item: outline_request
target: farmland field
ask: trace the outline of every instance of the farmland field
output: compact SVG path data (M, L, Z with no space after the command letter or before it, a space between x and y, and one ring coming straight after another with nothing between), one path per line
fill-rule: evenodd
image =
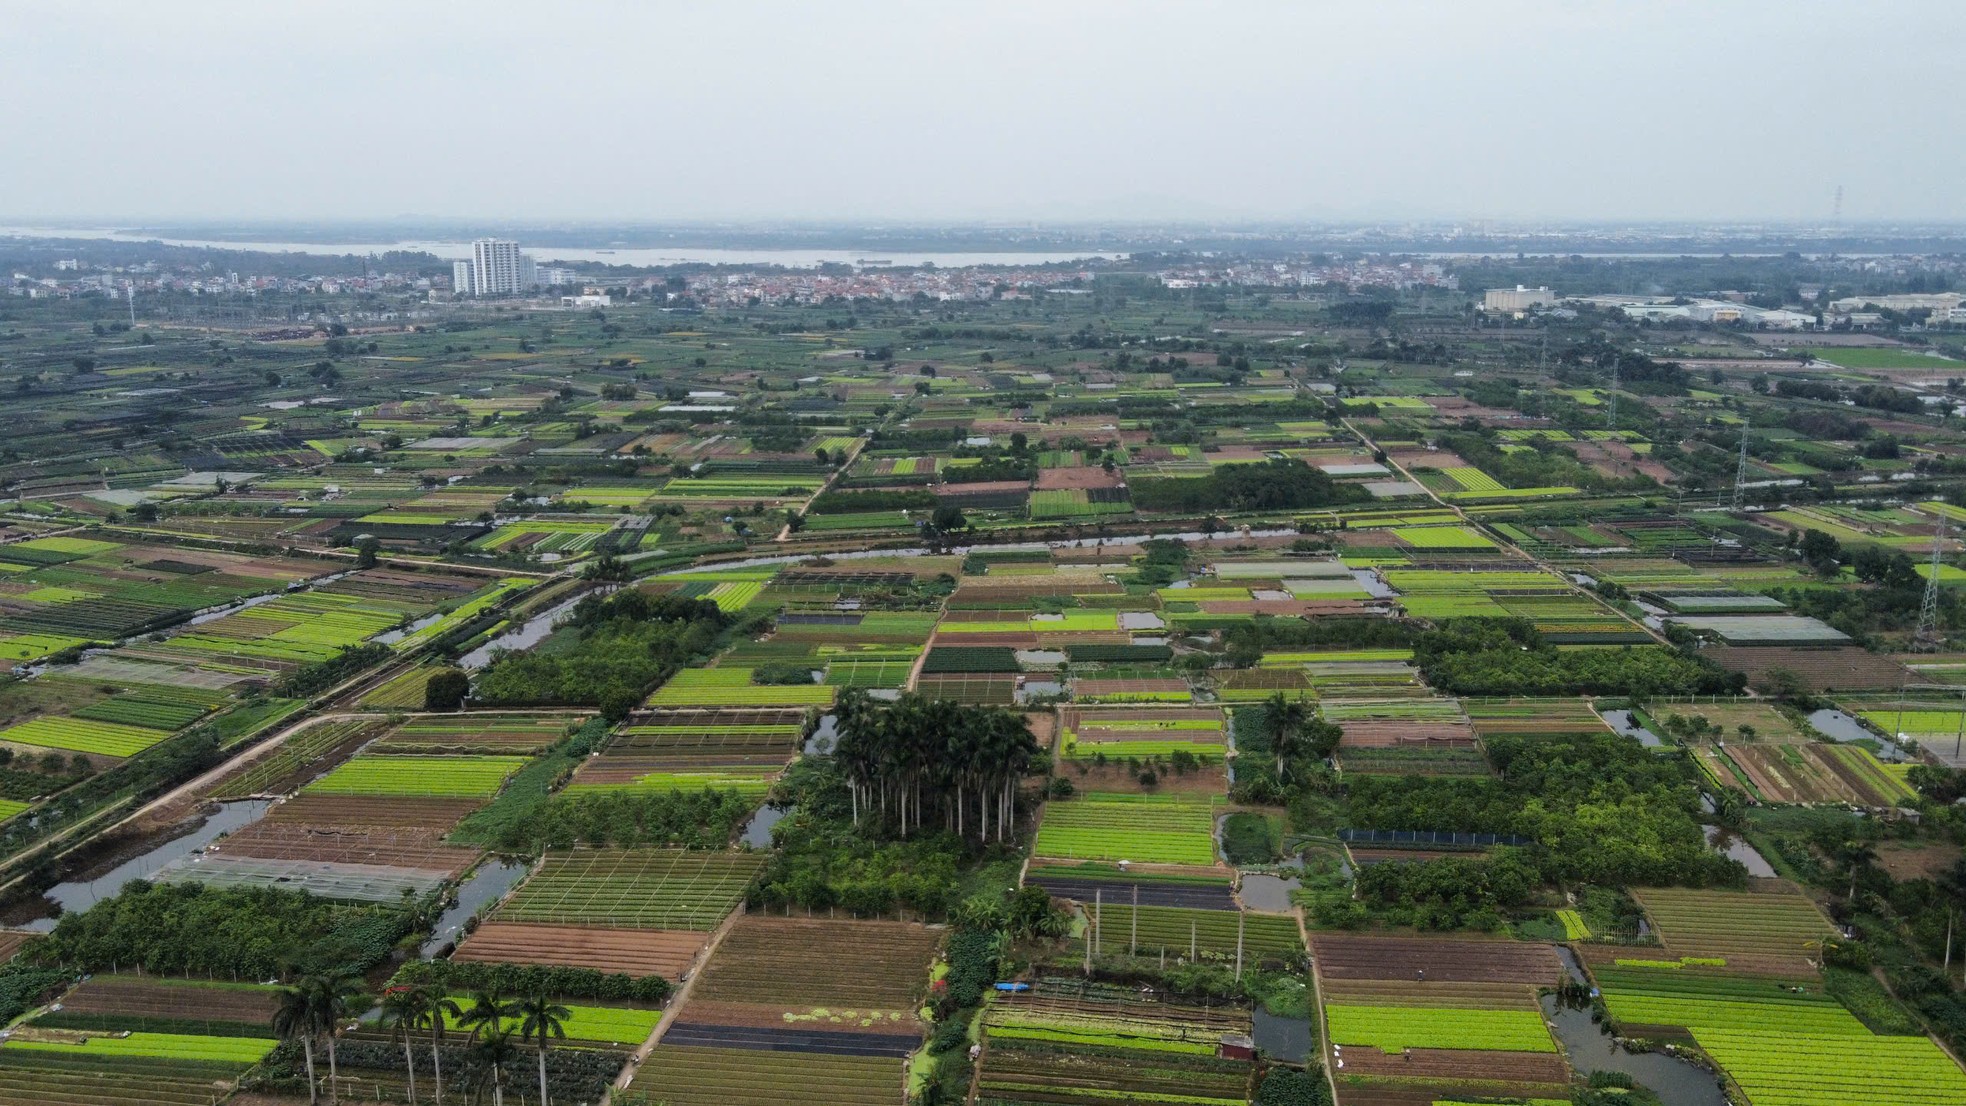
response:
M627 850L580 850L549 853L535 872L497 912L496 921L654 929L711 929L734 908L765 861L761 855L738 853L702 852L673 849Z
M1557 1048L1539 1012L1527 1010L1476 1010L1412 1007L1328 1005L1326 1009L1331 1039L1338 1044L1372 1046L1391 1053L1411 1048L1460 1049L1519 1052L1554 1052Z
M697 1047L664 1044L654 1051L638 1072L630 1088L654 1094L671 1106L779 1106L792 1100L808 1106L869 1106L880 1102L898 1106L902 1101L902 1070L899 1060L878 1057L822 1055L735 1048Z
M438 756L362 756L352 760L305 788L308 794L399 796L424 796L446 798L488 798L496 794L507 778L526 763L523 757L492 756L474 757Z
M1170 864L1211 865L1216 861L1213 839L1213 803L1172 797L1090 793L1075 799L1057 801L1047 804L1034 849L1037 855L1067 859L1101 859Z

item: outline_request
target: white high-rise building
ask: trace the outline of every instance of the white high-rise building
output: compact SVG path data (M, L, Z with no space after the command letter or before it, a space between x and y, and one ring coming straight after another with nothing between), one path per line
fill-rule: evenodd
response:
M471 295L475 294L475 286L473 274L473 263L469 260L459 260L453 262L453 276L452 281L454 294L461 296Z
M522 255L516 242L486 238L477 240L472 244L473 294L480 296L517 294L527 286L522 281Z

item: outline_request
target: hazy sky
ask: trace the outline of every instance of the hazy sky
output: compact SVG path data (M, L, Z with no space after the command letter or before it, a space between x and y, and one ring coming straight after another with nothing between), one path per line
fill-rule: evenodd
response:
M1287 2L742 2L257 2L0 0L0 222L38 219L459 217L638 220L820 218L867 220L1008 219L1827 219L1839 183L1848 219L1966 219L1966 83L1960 6L1952 2L1518 2L1511 0Z

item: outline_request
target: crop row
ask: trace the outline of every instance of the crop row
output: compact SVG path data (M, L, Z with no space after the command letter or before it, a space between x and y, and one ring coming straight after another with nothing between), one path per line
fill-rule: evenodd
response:
M1521 1052L1553 1052L1557 1050L1541 1014L1534 1010L1472 1010L1425 1007L1355 1006L1333 1004L1326 1007L1331 1041L1341 1045L1376 1047L1386 1052L1397 1052L1412 1048L1482 1050Z
M1236 952L1239 933L1246 955L1291 957L1302 951L1302 938L1294 916L1174 907L1140 906L1136 927L1133 908L1117 888L1104 902L1084 904L1088 919L1088 940L1096 919L1098 947L1102 953L1119 953L1132 947L1147 955L1161 950L1184 956L1191 953L1231 958Z
M664 849L643 850L578 850L551 854L496 915L498 921L672 929L712 929L736 906L764 863L761 855Z
M1754 1106L1845 1106L1859 1102L1867 1106L1951 1106L1966 1101L1966 1073L1926 1037L1838 1036L1821 1037L1719 1028L1699 1030L1694 1039L1738 1083Z
M870 1106L877 1103L901 1104L903 1087L900 1064L889 1058L666 1045L653 1050L629 1089L646 1092L669 1106L778 1106L793 1101L805 1106Z
M526 758L505 756L359 756L305 788L309 794L466 798L489 798L496 794L507 778L526 763Z
M56 716L39 718L0 731L0 741L32 746L119 757L131 756L163 740L166 734L156 729L83 719Z

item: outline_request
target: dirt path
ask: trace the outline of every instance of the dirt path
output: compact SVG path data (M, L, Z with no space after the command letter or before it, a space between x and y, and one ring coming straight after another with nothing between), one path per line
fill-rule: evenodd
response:
M669 1003L663 1015L649 1037L632 1055L602 1101L602 1106L606 1106L614 1090L626 1089L633 1080L639 1069L683 1011L693 988L724 939L747 910L741 904L738 909L731 912L713 933L680 987L671 994Z

